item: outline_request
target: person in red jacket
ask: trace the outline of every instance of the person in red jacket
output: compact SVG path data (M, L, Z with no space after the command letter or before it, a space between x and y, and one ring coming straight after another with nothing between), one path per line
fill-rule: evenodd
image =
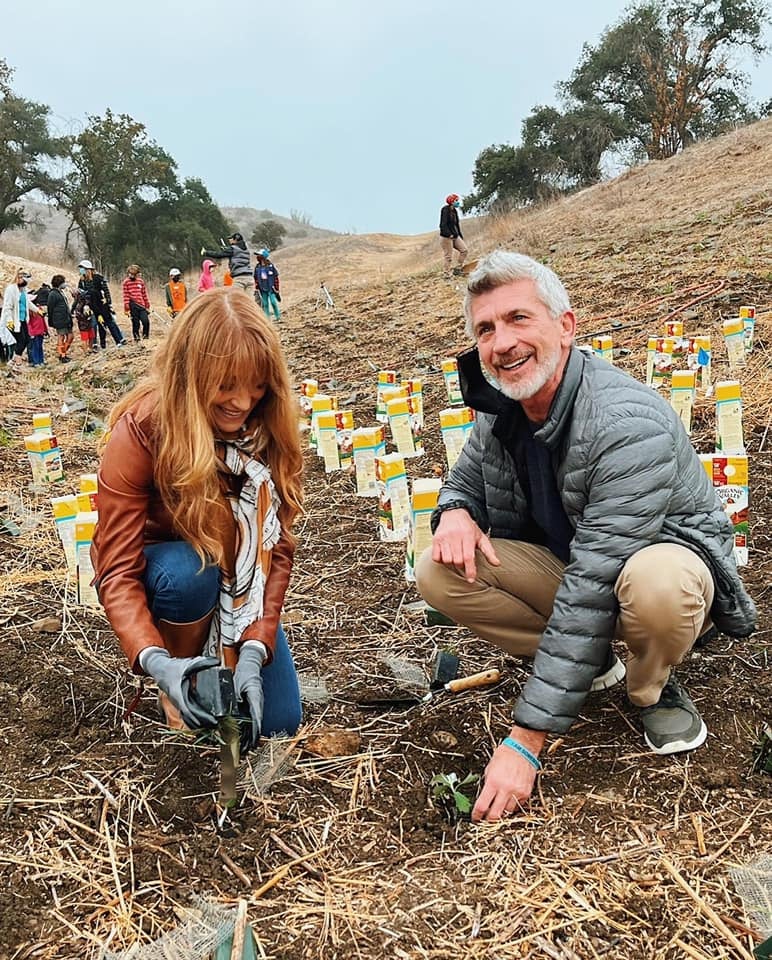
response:
M138 264L132 264L127 267L127 276L123 283L123 303L125 316L131 319L133 338L135 343L140 343L140 329L142 341L148 339L150 330L149 315L150 304L145 283L141 276L141 270Z

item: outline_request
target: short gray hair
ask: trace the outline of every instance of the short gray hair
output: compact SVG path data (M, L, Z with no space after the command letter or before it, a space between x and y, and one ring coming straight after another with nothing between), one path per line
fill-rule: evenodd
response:
M533 280L539 300L544 304L554 319L571 309L568 294L561 280L550 268L523 254L501 250L495 250L483 258L469 276L464 304L464 310L466 321L465 331L470 338L474 339L471 307L475 297L504 285L521 280Z

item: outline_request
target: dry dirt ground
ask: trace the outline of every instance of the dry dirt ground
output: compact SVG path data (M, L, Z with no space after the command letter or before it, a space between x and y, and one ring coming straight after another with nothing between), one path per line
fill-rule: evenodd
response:
M499 243L544 258L563 276L575 302L582 336L612 327L621 365L643 378L646 336L670 317L684 319L687 333L711 332L717 344L721 320L748 302L758 307L757 343L743 380L751 471L751 561L743 573L761 612L758 633L741 644L722 636L692 655L679 671L711 730L706 747L690 755L662 759L644 752L638 720L619 688L590 698L569 736L552 739L537 794L528 810L498 825L474 826L431 801L429 782L434 773L481 774L492 748L508 727L508 711L528 669L457 628L429 626L409 606L419 597L403 578L404 545L379 542L375 502L355 497L352 476L324 473L319 459L307 454L306 511L284 620L302 679L305 722L298 738L274 740L241 767L239 808L218 822L218 752L165 734L149 687L128 721L122 715L138 690L103 615L77 606L49 514L49 495L74 489L79 474L95 470L100 426L112 402L141 375L166 326L157 317L148 351L133 347L0 380L0 515L18 526L0 530L0 960L97 958L105 947L117 956L171 956L130 951L181 929L195 896L227 905L245 898L261 958L516 958L608 960L750 958L760 923L746 911L729 872L772 848L772 778L754 768L754 749L772 702L770 650L772 340L769 171L772 167L772 122L765 122L538 211L469 227L475 257ZM410 476L429 476L444 461L436 413L445 403L439 360L464 348L460 282L441 279L435 237L346 237L277 254L286 296L281 331L295 378L316 377L354 410L357 424L373 422L375 366L425 378L427 454L409 463ZM423 669L441 647L458 651L463 674L498 666L503 680L494 687L397 710L362 710L357 700L398 688L394 675ZM22 445L34 412L52 410L68 478L53 491L31 489ZM712 449L715 408L699 399L693 441L701 453ZM337 308L314 309L319 280L327 282ZM324 756L314 738L331 730L348 732ZM715 347L715 375L727 375L726 355ZM62 403L82 399L84 409L64 415Z

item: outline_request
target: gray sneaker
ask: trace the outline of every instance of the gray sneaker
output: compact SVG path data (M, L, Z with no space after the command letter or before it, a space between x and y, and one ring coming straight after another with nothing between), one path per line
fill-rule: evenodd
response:
M695 749L703 744L707 736L707 729L694 704L688 695L672 676L663 687L658 703L641 710L645 741L652 751L661 756Z
M626 671L625 665L615 654L612 647L609 647L609 651L605 662L591 684L591 692L596 692L611 688L619 682L625 677Z

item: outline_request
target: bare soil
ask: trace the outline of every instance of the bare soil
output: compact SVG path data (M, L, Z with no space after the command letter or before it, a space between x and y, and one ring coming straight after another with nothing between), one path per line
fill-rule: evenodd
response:
M0 528L0 960L73 960L148 945L183 924L194 894L227 905L245 897L261 958L564 958L747 958L761 930L745 910L728 871L772 848L772 779L753 766L755 745L770 714L771 533L772 273L768 171L772 166L771 120L542 210L473 227L475 256L500 243L547 259L564 279L576 305L582 337L612 327L620 364L643 377L646 339L670 314L685 320L687 332L712 332L716 379L729 373L719 340L720 321L748 302L758 305L757 344L742 377L751 472L751 561L743 573L760 611L759 631L742 644L722 636L694 652L679 673L710 727L706 746L693 754L662 759L644 751L638 719L619 688L591 697L569 736L552 739L537 795L528 809L498 825L473 826L432 799L428 784L435 773L482 773L529 668L455 627L430 627L409 607L419 596L403 577L404 545L378 541L376 502L356 497L350 474L325 475L317 456L306 454L306 512L284 620L306 694L301 736L272 741L241 766L239 806L223 822L218 814L218 750L167 734L158 719L154 690L148 684L129 719L123 713L138 691L103 615L76 605L50 515L48 496L73 490L80 474L96 469L99 428L111 404L143 371L166 326L157 316L149 349L129 347L60 367L47 344L48 366L0 381L0 514L21 529ZM430 476L445 463L436 414L446 403L439 360L464 348L461 280L442 280L435 237L340 238L277 255L286 292L281 332L295 378L316 377L354 410L357 425L374 421L374 367L425 379L426 455L409 463L410 476ZM458 651L462 674L497 666L503 678L495 687L396 709L362 709L358 700L414 688L394 675L427 666L438 649ZM34 411L52 410L68 478L54 490L32 490L22 444ZM713 445L714 406L698 401L693 443L703 453ZM319 279L327 281L337 309L314 309ZM67 398L83 399L86 409L64 415L60 409ZM319 756L318 737L329 737L331 756Z

